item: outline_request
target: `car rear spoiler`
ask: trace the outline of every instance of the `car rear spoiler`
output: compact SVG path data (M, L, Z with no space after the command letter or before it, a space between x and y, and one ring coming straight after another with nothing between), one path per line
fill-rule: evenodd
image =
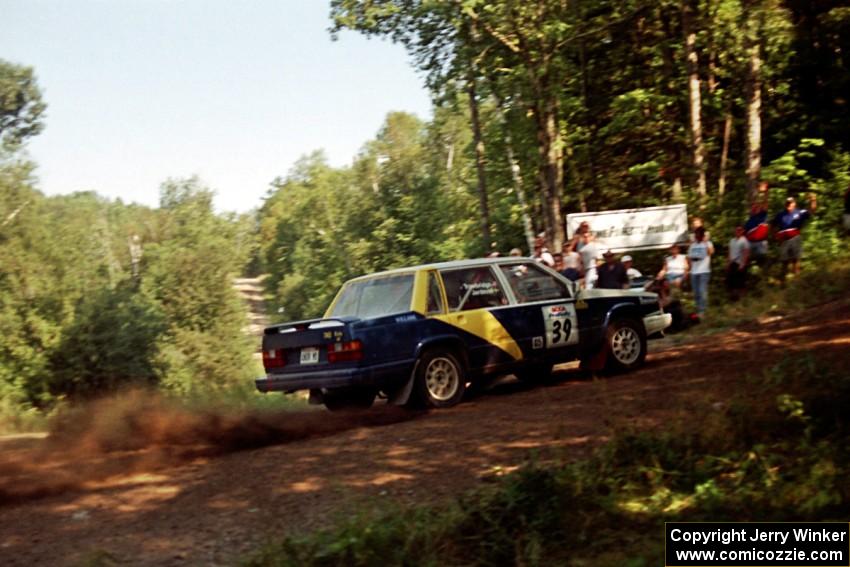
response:
M264 335L270 335L281 334L306 330L313 329L340 327L344 326L349 323L359 320L357 317L331 317L329 318L319 318L279 324L270 326L264 329Z

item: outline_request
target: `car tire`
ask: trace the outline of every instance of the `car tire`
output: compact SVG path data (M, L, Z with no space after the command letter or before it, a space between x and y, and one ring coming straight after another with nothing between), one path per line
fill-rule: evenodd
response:
M466 389L466 374L464 366L457 355L453 351L435 349L427 351L420 356L415 373L413 402L420 407L435 408L447 408L458 404L463 397Z
M613 371L627 371L638 367L643 364L646 356L647 346L645 331L643 325L632 319L619 319L610 324L606 332L606 369Z
M513 373L519 381L525 384L532 385L539 385L547 382L552 378L553 364L549 363L537 363L517 371Z
M360 389L349 389L331 390L324 392L322 401L326 408L331 411L362 410L368 409L373 405L377 392L367 388Z

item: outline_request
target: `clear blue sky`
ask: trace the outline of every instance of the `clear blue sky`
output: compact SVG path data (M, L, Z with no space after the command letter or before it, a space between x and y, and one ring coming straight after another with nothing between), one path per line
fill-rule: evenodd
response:
M323 0L0 0L0 58L34 67L48 107L45 131L29 143L29 154L38 165L39 187L49 195L84 190L156 206L160 183L167 178L197 175L217 193L217 209L244 211L259 205L272 179L286 174L296 159L316 149L324 149L333 165L348 165L363 143L375 135L388 111L405 110L427 119L431 114L428 95L402 47L345 31L335 43L329 38L329 4Z

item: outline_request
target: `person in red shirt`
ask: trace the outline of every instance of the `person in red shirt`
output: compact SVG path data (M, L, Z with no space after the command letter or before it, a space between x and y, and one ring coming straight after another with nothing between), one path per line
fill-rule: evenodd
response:
M759 189L758 196L753 200L750 211L750 215L744 226L745 235L750 244L750 253L752 261L760 264L766 259L768 250L769 225L768 218L768 197L769 185L765 180L759 183Z

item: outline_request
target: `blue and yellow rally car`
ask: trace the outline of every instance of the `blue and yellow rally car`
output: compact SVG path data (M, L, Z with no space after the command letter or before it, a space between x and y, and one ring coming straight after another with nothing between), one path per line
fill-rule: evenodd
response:
M467 386L495 375L514 373L520 380L538 381L550 374L554 364L578 359L591 368L632 369L645 361L647 337L659 336L670 323L670 315L662 313L656 294L639 290L581 290L558 273L527 258L498 258L430 264L378 273L356 278L344 284L323 318L275 325L264 330L262 349L266 375L255 382L260 392L309 390L312 403L323 403L330 409L370 406L379 392L387 396L390 403L448 407L459 403Z

